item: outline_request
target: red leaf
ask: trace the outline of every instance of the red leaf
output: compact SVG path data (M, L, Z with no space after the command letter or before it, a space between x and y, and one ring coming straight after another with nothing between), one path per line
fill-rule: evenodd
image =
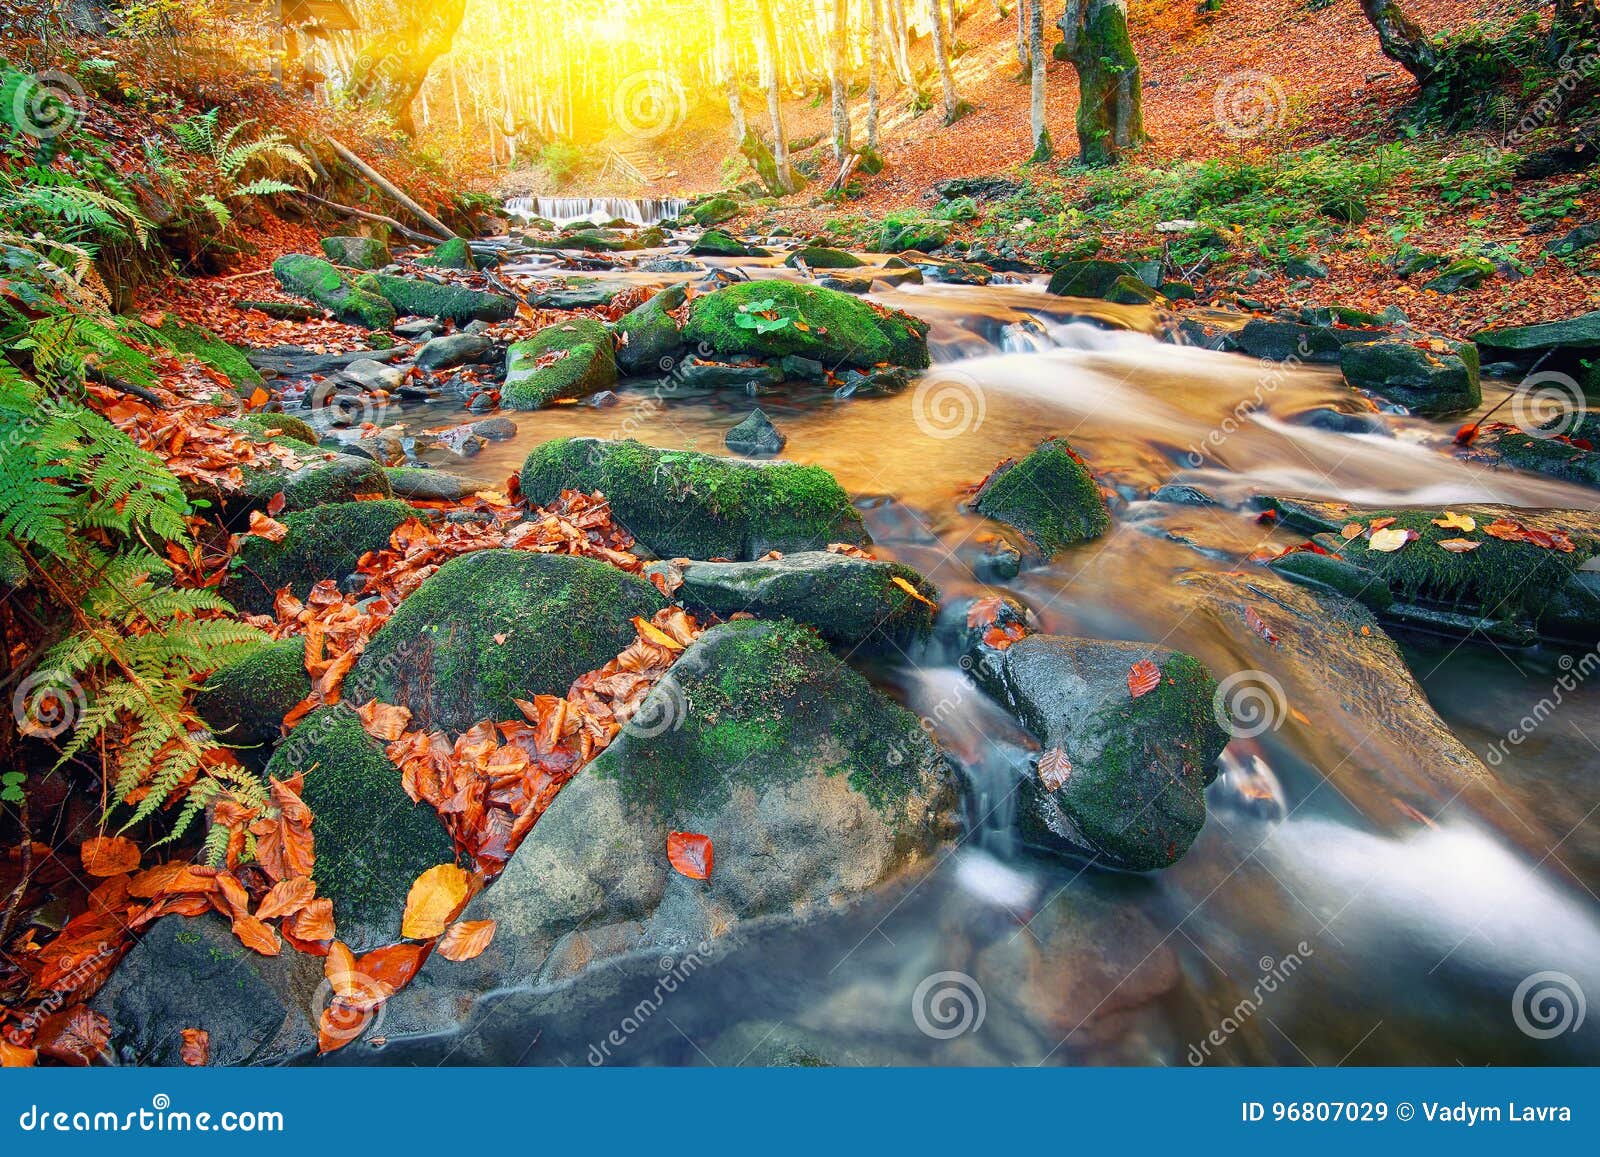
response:
M674 831L669 833L667 841L667 853L672 867L682 875L691 879L708 880L712 870L714 853L711 838L701 834Z
M1161 672L1155 663L1147 658L1134 663L1128 673L1128 685L1131 696L1136 699L1155 689L1161 681Z
M209 1063L209 1034L204 1030L193 1028L184 1028L182 1032L183 1043L181 1047L180 1056L184 1064L197 1067L203 1067Z
M1264 621L1253 607L1247 607L1245 613L1245 619L1248 625L1261 637L1270 644L1275 646L1279 642L1278 637Z

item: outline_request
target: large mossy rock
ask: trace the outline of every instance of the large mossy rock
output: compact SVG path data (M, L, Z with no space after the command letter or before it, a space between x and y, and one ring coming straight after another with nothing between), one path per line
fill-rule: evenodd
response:
M1215 719L1213 700L1218 686L1203 664L1193 657L1152 644L1112 642L1032 634L974 664L987 688L1007 705L1044 746L1048 757L1063 752L1070 767L1051 771L1065 779L1052 789L1038 768L1022 783L1018 822L1024 841L1043 849L1087 856L1113 867L1144 872L1168 867L1184 855L1206 822L1204 787L1215 777L1214 765L1229 737ZM1129 687L1130 668L1148 660L1162 675L1155 688L1135 698Z
M272 263L272 271L285 292L308 299L330 311L337 320L375 330L391 330L396 320L396 309L376 290L357 287L327 261L304 254L285 254Z
M913 715L889 701L827 651L813 633L792 623L741 621L715 627L688 649L609 749L562 790L495 882L469 905L462 919L494 919L497 932L485 954L467 963L430 962L390 1009L389 1026L405 1031L451 1023L473 996L493 989L565 979L622 952L696 950L708 958L721 938L760 918L790 919L836 908L925 863L958 829L958 795L950 768ZM694 880L674 872L667 855L668 832L702 833L713 842L714 861L708 881Z
M456 237L439 244L428 256L418 259L418 265L468 271L476 270L478 265L466 240Z
M292 470L281 467L265 469L245 468L244 473L244 496L251 507L263 507L280 493L285 496L284 510L292 512L327 504L347 502L360 498L390 498L392 491L382 466L371 458L339 454L322 455L308 454L304 465Z
M282 413L258 412L244 414L237 418L226 420L221 423L243 430L263 440L278 438L301 443L305 446L314 448L318 446L319 436L314 428L303 419Z
M350 678L362 688L362 697L410 707L415 725L461 732L481 721L522 718L515 699L531 700L535 694L564 695L574 679L609 662L635 639L634 616L649 618L667 604L652 583L593 559L496 548L450 560L410 595L369 643Z
M928 367L927 324L902 312L881 310L848 294L817 286L768 280L738 283L694 299L683 333L687 343L703 343L716 353L776 357L794 355L818 361L830 368L845 365L866 369L886 362L915 369ZM788 323L762 333L757 326L773 323L756 315L769 313Z
M737 216L740 210L737 202L728 197L713 197L689 210L687 214L700 227L707 228L723 223Z
M463 326L473 321L498 322L507 320L515 315L516 303L510 298L487 292L425 280L370 272L356 282L356 288L387 300L399 315L436 318L451 321Z
M354 711L342 706L312 711L282 743L267 765L266 776L279 781L304 772L302 798L312 812L318 894L332 900L338 938L358 953L399 940L402 915L410 886L424 870L456 860L453 844L431 806L413 803L402 787L400 771L388 758L381 744L367 735Z
M366 271L379 269L392 263L393 258L385 243L370 237L340 235L322 238L321 247L328 260L337 265Z
M575 438L547 442L528 455L519 478L523 495L538 505L554 501L564 489L605 493L618 520L649 550L660 557L756 559L775 549L785 553L823 549L835 541L861 545L869 540L859 515L833 477L821 468L787 463L757 463L684 451L664 450L636 442Z
M971 505L979 513L1021 531L1038 554L1048 559L1069 545L1100 536L1112 526L1104 499L1086 466L1061 438L1049 438L1022 460L1002 462L981 486Z
M878 251L888 253L899 253L913 251L929 253L942 248L948 239L948 228L943 222L927 221L901 222L886 221L881 228L876 242Z
M770 254L765 248L745 244L724 231L713 229L709 229L696 239L688 251L691 256L732 258L745 257L764 257Z
M1364 507L1287 498L1264 498L1263 503L1286 526L1308 533L1325 554L1299 550L1275 560L1271 568L1312 588L1352 598L1395 621L1442 633L1474 634L1516 643L1531 643L1549 606L1561 597L1581 567L1600 552L1600 516L1588 511L1542 511L1494 505L1463 504L1446 507ZM1420 537L1391 552L1373 550L1366 534L1344 540L1341 528L1353 523L1367 528L1377 519L1393 519L1388 529L1413 531ZM1532 530L1565 535L1575 549L1569 551L1490 536L1483 528L1502 519ZM1435 525L1447 512L1473 518L1474 531ZM1460 537L1480 544L1466 553L1454 553L1438 543Z
M1494 447L1505 461L1522 469L1545 474L1578 484L1600 487L1600 448L1600 414L1586 412L1574 423L1566 416L1559 417L1543 427L1501 429L1494 438Z
M323 579L341 580L354 572L361 555L386 546L394 529L418 515L416 509L399 500L335 502L287 515L281 520L288 531L278 543L255 535L243 539L233 559L223 593L236 606L255 613L270 613L277 590L287 587L296 597L304 599L314 584Z
M813 269L841 269L862 267L867 263L847 251L814 245L801 247L790 254L785 260L784 265L797 268L803 265Z
M617 350L616 357L618 368L625 374L662 374L672 369L682 345L678 322L671 314L685 303L687 292L684 286L672 286L661 291L617 320L617 333L623 339Z
M1528 365L1542 356L1561 350L1600 352L1600 310L1560 321L1533 325L1487 329L1471 335L1471 339L1479 348L1486 361L1512 361Z
M1342 348L1352 343L1378 341L1387 336L1380 330L1339 328L1335 326L1256 318L1246 323L1237 333L1236 340L1239 349L1248 355L1266 360L1320 364L1336 364L1340 361Z
M224 918L209 912L201 917L164 916L146 928L89 1006L109 1020L111 1046L119 1065L175 1067L183 1066L184 1029L199 1029L208 1035L210 1066L279 1065L313 1053L317 1044L317 1018L327 999L318 1000L319 990L326 991L321 959L287 949L269 958L245 948Z
M507 370L502 392L502 403L510 409L535 410L562 399L585 397L617 383L617 369L612 336L603 323L591 318L578 318L545 328L529 339L512 344L507 351Z
M1046 291L1053 295L1100 299L1105 297L1123 276L1136 276L1135 267L1126 262L1097 259L1087 259L1066 262L1054 268Z
M898 563L861 559L823 550L787 554L781 559L734 563L692 562L677 566L683 582L673 597L685 606L725 617L744 610L760 618L788 618L812 626L830 641L852 646L874 641L904 642L930 631L940 592L913 569Z
M1339 365L1348 385L1373 392L1402 404L1415 413L1433 418L1473 410L1482 402L1476 348L1469 345L1460 346L1457 354L1435 353L1403 341L1355 342L1341 347Z
M283 717L312 692L311 680L305 668L305 639L300 636L291 636L261 645L210 676L195 698L195 708L200 717L223 743L245 749L269 745L281 737Z

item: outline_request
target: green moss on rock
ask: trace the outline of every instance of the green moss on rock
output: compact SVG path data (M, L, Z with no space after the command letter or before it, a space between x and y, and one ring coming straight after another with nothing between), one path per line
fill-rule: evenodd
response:
M305 466L293 471L279 467L264 470L249 468L244 469L244 493L251 506L263 506L277 494L282 493L285 499L284 509L293 512L332 503L350 502L364 496L392 497L392 489L381 465L371 459L352 455L310 455Z
M476 270L478 266L467 241L459 237L455 237L440 244L428 255L418 260L418 265L461 270Z
M717 353L778 357L796 355L821 362L830 367L848 365L864 369L886 362L915 369L928 367L927 324L902 312L881 310L849 294L812 285L767 280L738 283L694 299L684 333L687 343L704 343ZM756 313L771 313L789 324L763 333L755 327Z
M188 354L227 377L234 387L246 395L263 384L263 377L249 362L244 352L225 341L208 329L187 322L172 314L167 314L156 331L171 349Z
M287 254L277 259L272 267L275 277L287 292L309 299L328 310L340 321L376 330L390 330L396 321L395 308L376 291L355 286L329 262L305 254Z
M321 247L328 260L338 265L361 270L379 269L392 263L393 258L385 244L375 238L369 237L340 235L321 239Z
M1376 393L1402 404L1419 415L1434 417L1474 410L1482 400L1475 349L1469 345L1460 348L1467 356L1435 353L1401 341L1353 342L1342 347L1338 360L1347 384Z
M360 702L371 697L410 707L418 724L462 732L479 721L521 718L515 699L531 699L534 694L565 694L574 678L610 661L634 639L633 616L650 617L667 604L651 583L601 562L579 557L497 549L463 555L445 564L406 600L371 641L349 679L362 690Z
M311 693L311 682L304 665L305 643L302 637L294 636L266 643L213 674L194 700L198 715L224 744L247 748L268 745L278 740L284 715Z
M847 251L819 246L806 246L796 250L785 259L785 264L791 267L798 267L802 264L814 269L826 269L855 268L865 266L865 262Z
M1002 463L983 484L972 503L976 512L1021 531L1039 554L1048 559L1067 546L1097 537L1110 529L1111 520L1104 501L1088 469L1062 438L1049 438L1022 460Z
M332 900L339 938L359 953L398 940L406 898L413 881L428 868L455 861L454 846L431 807L413 803L402 788L400 773L377 742L367 735L354 712L344 707L323 708L306 717L275 752L265 771L271 779L286 779L298 772L306 774L302 798L312 811L316 854L315 878L319 894Z
M848 497L831 475L819 468L788 463L756 463L684 451L663 450L637 442L576 438L555 440L536 448L527 458L520 477L522 491L534 503L552 502L564 488L605 493L617 517L647 549L662 557L755 559L774 549L787 552L824 549L831 542L865 543L867 534Z
M512 299L491 293L418 279L375 273L365 275L356 282L356 288L385 299L399 315L437 318L465 325L473 321L501 322L515 315L516 304Z
M747 257L768 256L768 251L756 246L749 246L721 230L709 229L694 242L688 252L694 256L725 257Z
M617 331L623 340L616 353L617 366L626 374L666 373L675 363L682 344L678 323L670 312L681 307L686 299L686 288L680 285L664 289L620 318L617 323Z
M714 197L690 209L688 214L698 226L706 228L723 223L738 215L739 207L737 202L727 197Z
M418 513L404 501L342 501L287 515L281 520L288 530L280 543L258 536L244 537L233 559L224 593L235 605L259 614L269 612L277 590L287 586L296 597L304 598L315 583L323 579L341 580L353 572L362 554L385 547L395 529Z
M1054 295L1088 298L1105 298L1122 277L1137 277L1133 266L1125 262L1096 259L1067 261L1055 268L1046 290Z
M279 438L300 443L313 448L319 444L319 439L315 429L303 419L280 413L255 412L245 414L226 423L232 426L266 438Z
M561 399L583 397L614 385L618 379L612 336L603 323L593 318L575 318L570 321L547 327L529 339L512 344L507 351L507 370L501 396L504 404L511 409L528 410L538 409ZM558 352L564 356L541 366L540 361Z

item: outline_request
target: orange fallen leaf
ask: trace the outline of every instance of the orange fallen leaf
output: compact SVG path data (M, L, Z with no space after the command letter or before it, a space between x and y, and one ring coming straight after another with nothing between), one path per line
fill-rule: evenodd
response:
M207 1031L196 1028L184 1028L181 1033L183 1042L180 1051L180 1057L185 1065L200 1067L207 1065L209 1060L209 1035Z
M683 644L642 617L635 616L632 621L639 635L647 641L674 651L680 651L684 649Z
M1481 541L1471 540L1460 538L1453 538L1438 541L1436 545L1443 549L1452 553L1465 553L1476 549L1483 545Z
M246 915L236 915L233 920L232 929L237 938L247 947L263 956L277 956L281 951L281 943L276 932L257 917Z
M476 958L490 945L497 927L494 920L481 921L459 922L450 925L437 945L437 952L446 959L455 962L462 962Z
M1448 510L1443 513L1441 518L1433 519L1433 525L1446 529L1458 529L1468 533L1476 529L1476 521L1471 515L1462 515Z
M34 1067L37 1062L37 1054L36 1050L17 1045L0 1036L0 1067L13 1068Z
M441 935L450 921L457 915L468 899L471 878L468 872L453 864L442 864L426 870L418 877L409 890L402 922L402 937L415 940L427 940Z
M331 899L319 898L311 901L303 908L284 921L284 932L298 941L308 943L331 940L335 933Z
M1037 761L1037 768L1040 780L1047 789L1052 792L1058 790L1066 784L1072 772L1072 766L1064 750L1060 748L1054 748L1042 752Z
M313 900L315 893L315 886L312 880L305 876L297 876L274 884L263 898L256 913L257 917L264 920L276 917L286 917L299 911Z
M249 526L243 537L256 536L271 542L282 542L288 533L288 526L259 511L252 511L249 517Z
M1155 689L1161 681L1160 669L1152 660L1144 659L1133 664L1130 668L1127 681L1131 696L1136 699Z
M937 604L919 592L910 581L900 576L892 576L892 582L914 599L923 603L932 608L936 608Z
M80 853L84 868L89 875L97 877L109 877L136 870L140 861L141 853L137 845L129 838L118 836L92 838L83 842Z
M667 853L672 867L682 875L691 879L708 880L713 867L714 851L711 839L703 834L673 831L669 833L667 840Z
M365 731L374 738L384 742L393 742L399 740L406 730L411 720L411 711L407 707L383 703L375 699L357 709L357 714Z

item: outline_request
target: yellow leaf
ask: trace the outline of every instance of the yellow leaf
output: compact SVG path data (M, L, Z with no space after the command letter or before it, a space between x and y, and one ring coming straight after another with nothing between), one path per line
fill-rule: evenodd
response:
M894 576L891 581L913 598L935 609L937 605L931 600L921 594L911 582L901 576Z
M408 939L424 940L438 937L465 904L469 894L471 876L455 864L441 864L427 870L416 879L408 894L402 922L402 936Z
M1476 528L1476 520L1471 516L1458 514L1450 511L1445 511L1443 517L1433 520L1433 524L1438 527L1448 529L1458 529L1465 532L1473 532Z
M1414 532L1401 529L1387 527L1373 532L1367 544L1369 549L1376 552L1390 553L1400 550L1414 536Z
M636 616L632 621L639 635L647 641L674 651L680 651L684 649L684 644L658 628L642 617Z

